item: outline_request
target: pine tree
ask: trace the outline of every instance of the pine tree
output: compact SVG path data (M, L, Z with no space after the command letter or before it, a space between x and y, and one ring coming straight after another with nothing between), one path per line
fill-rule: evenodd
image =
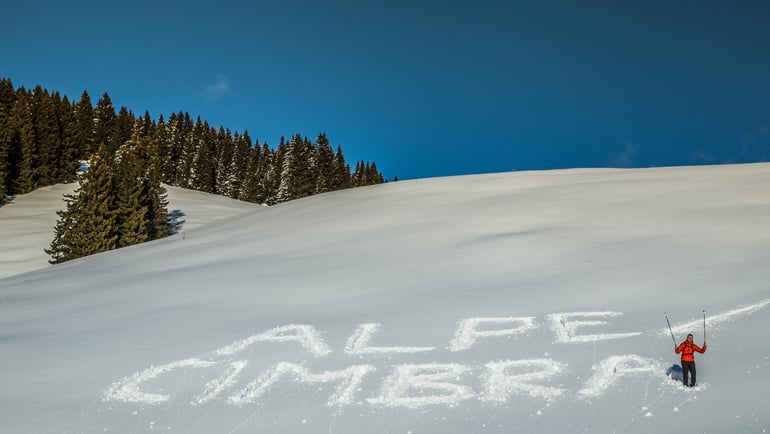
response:
M132 246L155 238L150 208L153 204L149 197L150 192L147 180L148 172L158 173L159 160L155 160L151 163L149 154L158 150L150 144L152 128L148 128L146 119L139 119L135 121L131 136L118 150L115 160L115 181L114 181L119 224L119 238L118 247ZM149 164L156 166L151 168Z
M261 149L258 142L250 154L249 161L249 166L247 173L244 196L241 200L262 204L266 204L271 203L277 192L277 172L272 169L276 166L271 162L275 159L275 152L270 149L267 143L262 144Z
M11 140L11 154L10 158L13 172L11 174L12 181L10 190L10 194L23 194L31 192L37 185L38 152L35 139L35 134L32 114L30 109L29 96L23 87L17 91L17 98L12 110L13 134Z
M331 147L325 133L320 133L316 140L316 157L317 179L314 193L322 193L335 190L335 182L336 172L334 152Z
M11 165L13 126L12 113L14 103L16 99L16 92L10 79L1 78L0 81L0 206L4 203L9 192L9 188L11 183L11 176L12 170Z
M118 239L116 247L124 247L141 243L149 239L147 216L149 212L144 200L145 192L143 186L143 170L141 163L137 157L135 148L132 143L128 142L119 148L115 157L114 168L115 204L117 213Z
M139 144L138 149L141 163L145 170L141 186L144 193L143 198L143 205L147 210L146 221L147 219L148 235L150 240L162 238L171 234L172 227L168 210L167 190L162 186L162 168L164 164L163 160L158 151L157 147L151 145L148 139Z
M160 182L173 183L172 136L166 124L162 115L161 115L158 121L154 132L152 141L157 151L159 168Z
M34 180L33 189L39 186L51 185L57 181L55 177L57 163L59 159L58 153L60 140L56 123L55 98L38 84L32 92L31 106L32 122L36 153L32 166Z
M294 148L294 138L289 142L284 144L283 137L282 137L278 150L280 157L280 181L275 200L277 204L292 200L294 194L293 175L292 171L296 165L294 162L296 154Z
M193 168L190 181L190 187L199 191L210 193L216 193L216 163L215 159L214 146L217 140L217 134L216 130L210 127L207 122L204 122L200 130L200 136L195 139L198 141L193 158Z
M364 165L363 161L357 161L355 169L351 177L351 183L353 187L359 187L364 185L365 180L365 176Z
M316 185L315 166L315 150L311 142L297 134L291 140L286 148L286 152L282 164L281 181L278 194L278 202L284 202L308 196L314 194Z
M155 131L156 125L152 119L150 115L149 111L146 110L143 117L142 122L142 130L143 136L149 137L153 136Z
M313 143L305 137L301 142L301 153L298 162L300 164L298 173L297 174L298 198L307 197L315 194L317 183L317 170L316 149Z
M334 190L338 190L350 188L353 186L351 177L350 168L346 162L340 145L338 145L335 157L335 173L336 175L334 179L333 186Z
M273 205L281 202L280 197L280 189L282 182L282 175L284 164L285 156L287 152L288 144L283 136L281 136L278 146L275 151L271 153L270 164L265 175L265 184L266 203L269 205Z
M184 147L185 134L184 129L184 115L180 112L180 114L174 113L169 117L168 128L168 138L170 146L169 153L170 165L170 169L165 180L169 184L178 186L181 185L179 173L181 172L181 157Z
M95 116L94 121L95 126L94 131L94 142L98 144L104 144L108 150L112 153L116 150L118 146L117 142L114 138L117 122L117 117L111 100L106 91L98 101L94 113Z
M76 190L76 194L72 195L68 194L63 195L66 205L65 209L57 211L59 218L54 229L55 236L49 248L44 250L51 258L48 263L55 264L64 262L84 256L82 247L76 243L80 237L75 236L76 232L82 231L82 219L80 216L80 201L77 194L80 190Z
M235 156L235 143L231 131L220 127L213 145L212 153L214 157L213 163L215 174L215 184L214 193L228 197L233 197L233 192L235 187L233 180L232 163Z
M69 101L66 94L57 106L56 115L58 131L58 135L60 138L56 176L56 182L69 182L75 178L79 164L80 156L79 146L77 142L77 125L75 108Z
M379 184L385 182L382 176L377 169L376 163L372 162L367 164L366 169L366 173L367 185L374 185Z
M77 154L79 159L89 159L91 154L97 152L95 135L96 133L95 114L89 94L84 90L75 108L75 119L76 125L74 129L74 140L77 146Z
M113 139L111 143L110 151L114 153L118 148L131 139L136 120L133 112L129 111L125 106L121 106L116 119L115 128L112 137Z
M249 152L246 167L242 177L240 193L239 194L238 199L250 202L257 202L261 191L260 179L258 173L261 161L263 158L260 146L258 142Z
M251 139L246 131L243 136L235 133L233 153L229 163L227 184L229 189L228 197L235 198L239 198L246 175L248 160L252 147Z
M200 117L197 118L193 127L189 129L189 114L185 114L183 121L183 133L181 137L182 143L178 173L178 185L184 188L197 189L198 182L197 181L198 175L196 172L201 143L207 133L208 124L204 125Z
M109 153L103 144L92 160L89 169L80 179L80 184L74 195L65 195L67 209L57 212L60 218L55 227L55 236L50 248L45 251L53 258L48 262L59 263L85 256L111 250L117 247L119 235L118 213L115 208L113 179L110 164L102 155Z

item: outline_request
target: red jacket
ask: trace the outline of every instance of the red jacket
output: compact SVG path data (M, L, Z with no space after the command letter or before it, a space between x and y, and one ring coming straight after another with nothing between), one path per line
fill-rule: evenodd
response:
M707 346L704 344L703 349L695 344L684 341L676 349L676 354L682 353L681 360L684 362L694 362L694 350L702 354L706 351Z

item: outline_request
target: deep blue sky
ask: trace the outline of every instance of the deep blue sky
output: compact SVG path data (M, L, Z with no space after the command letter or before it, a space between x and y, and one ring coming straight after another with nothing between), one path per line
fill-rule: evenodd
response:
M11 78L15 86L40 86L76 99L87 89L94 103L107 91L116 107L125 106L140 115L149 110L153 118L180 110L235 131L249 130L251 137L275 146L280 136L298 133L312 138L325 130L333 145L341 144L350 164L359 159L374 160L386 177L412 178L514 170L577 167L634 167L767 161L770 149L770 1L454 1L280 0L258 1L136 1L132 2L9 0L0 9L0 76Z

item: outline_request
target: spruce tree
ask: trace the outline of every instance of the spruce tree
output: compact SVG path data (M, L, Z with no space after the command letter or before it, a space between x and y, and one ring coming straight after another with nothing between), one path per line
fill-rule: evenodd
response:
M322 193L335 190L335 182L336 172L334 152L331 147L325 133L320 133L316 140L316 157L317 177L315 189L315 193Z
M159 181L151 175L143 179L143 189L145 193L144 200L144 204L148 210L147 219L149 240L159 239L171 235L173 229L168 208L167 191Z
M114 166L115 205L117 213L118 235L117 247L125 247L141 243L149 239L147 216L148 212L144 198L146 193L143 187L143 169L134 149L131 143L127 143L120 147L115 156Z
M51 95L38 84L32 92L31 106L32 122L36 153L32 163L34 176L33 189L41 186L50 185L56 182L56 166L59 159L58 155L60 138L58 136L58 130L56 122L55 97Z
M364 185L374 185L384 183L384 179L376 167L376 163L372 162L364 162Z
M117 149L117 140L114 140L114 135L117 123L117 118L114 107L108 93L105 92L102 97L98 100L94 113L95 117L94 140L96 144L104 144L111 154Z
M315 194L317 183L317 170L316 149L313 143L305 137L301 142L301 153L298 162L300 163L299 170L297 174L298 178L297 183L298 187L297 198L307 197Z
M335 176L333 184L334 190L346 189L352 187L352 182L350 168L346 162L340 145L338 145L335 157Z
M28 95L23 86L17 93L17 98L12 111L13 133L11 140L11 163L13 169L11 187L11 195L30 193L37 185L38 150L36 144L33 120Z
M184 118L181 112L179 114L174 113L169 117L168 126L169 158L170 165L165 182L177 186L181 185L179 173L181 172L181 157L184 147L185 134L184 129Z
M217 134L216 130L210 127L207 122L204 122L201 128L201 133L197 140L198 141L193 158L193 168L190 181L190 187L199 191L216 194L216 168L215 151L214 147L217 140Z
M16 99L16 92L10 79L1 78L0 81L0 206L4 203L9 192L9 188L11 183L11 176L12 171L11 164L11 157L13 129L12 113L14 103Z
M295 141L294 137L290 142L284 144L282 139L278 151L281 156L280 161L280 181L275 200L277 204L292 200L294 194L293 171L296 166L295 162L297 151L295 151Z
M142 119L142 130L143 136L150 137L154 135L156 124L152 119L150 115L149 111L146 110Z
M363 161L357 161L355 169L351 177L351 183L353 187L359 187L364 185L364 179L365 175Z
M91 155L97 151L96 147L95 130L96 126L94 120L95 114L89 94L84 90L75 108L75 117L74 140L77 146L77 154L79 159L88 159Z
M246 175L247 166L249 157L252 147L251 139L246 131L243 135L235 134L232 158L230 160L228 170L228 177L227 181L229 190L228 197L235 198L239 197Z
M198 177L196 164L199 157L199 150L201 143L207 133L208 124L204 125L200 117L197 118L193 127L189 128L189 114L186 113L183 119L183 133L181 137L182 143L182 147L180 155L177 184L183 188L196 189L198 184L197 179Z
M265 178L265 185L266 203L269 205L273 205L281 202L281 195L280 190L283 180L282 175L285 157L288 148L288 144L283 136L281 136L278 146L269 159L270 163Z
M281 181L278 196L278 202L284 202L312 195L315 191L316 184L315 167L315 150L311 142L297 133L291 140L286 148L286 152L282 164Z
M258 175L258 172L262 158L261 152L261 148L258 142L249 152L247 162L242 178L240 191L238 199L250 202L258 202L258 198L260 193L260 179Z
M278 175L270 169L273 167L274 153L269 147L267 143L262 144L260 149L258 142L250 154L245 187L245 193L242 200L262 204L268 204L275 195L277 185L273 177Z
M118 246L119 232L118 215L114 201L114 190L111 163L102 156L109 153L103 144L92 159L88 171L81 177L79 187L73 195L65 195L67 208L58 212L60 218L55 227L55 236L50 248L45 251L53 258L48 262L59 263L85 256L111 250Z
M214 157L213 165L215 174L214 193L228 197L233 197L233 191L235 187L232 176L232 163L235 156L235 143L231 131L220 127L213 145L212 154Z
M164 163L162 158L158 152L157 147L151 145L149 138L140 142L137 148L141 165L145 169L141 184L141 188L143 192L143 201L142 205L147 209L147 213L146 217L149 240L159 239L170 235L172 230L168 209L167 191L162 184L162 168Z
M113 153L125 143L131 139L136 119L133 113L124 106L121 107L117 116L110 149Z
M79 164L80 156L80 148L77 142L77 125L75 108L70 102L66 94L57 107L56 113L58 132L58 136L60 137L56 178L57 182L69 182L75 178Z
M277 183L273 182L269 179L270 172L275 156L275 152L270 149L268 143L263 143L258 164L256 177L259 184L259 191L256 197L255 203L267 204L275 192Z
M169 129L166 124L162 115L161 115L157 123L153 136L152 141L157 151L159 168L159 174L161 182L173 183L172 139L172 136Z
M50 247L44 251L51 257L48 263L55 264L64 262L84 256L82 247L75 242L81 238L75 236L76 232L81 231L82 219L80 213L80 201L77 194L80 190L76 190L75 194L64 194L64 200L67 206L63 209L56 212L59 217L54 229L55 235Z

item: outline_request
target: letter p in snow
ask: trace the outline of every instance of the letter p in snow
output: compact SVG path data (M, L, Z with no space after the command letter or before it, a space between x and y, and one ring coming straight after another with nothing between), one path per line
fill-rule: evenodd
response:
M498 317L496 318L471 318L460 321L457 331L448 348L451 351L461 351L469 349L475 342L477 338L486 337L497 337L521 334L537 328L533 317ZM478 330L484 324L518 324L516 328L512 328L493 330Z

